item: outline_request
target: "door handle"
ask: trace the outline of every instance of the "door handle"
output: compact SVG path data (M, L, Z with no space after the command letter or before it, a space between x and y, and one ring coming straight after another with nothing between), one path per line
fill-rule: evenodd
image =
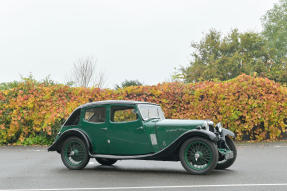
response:
M143 129L143 126L141 126L136 129L141 130Z
M107 130L106 126L105 128L101 128L101 129L106 131Z

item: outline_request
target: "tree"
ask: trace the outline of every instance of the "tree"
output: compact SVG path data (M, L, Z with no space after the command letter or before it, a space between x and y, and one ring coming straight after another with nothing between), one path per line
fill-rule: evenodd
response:
M143 84L137 80L125 80L125 81L120 84L121 85L117 85L116 84L115 89L119 89L131 86L142 86Z
M87 87L91 86L100 88L103 87L104 83L104 74L100 72L96 73L96 60L92 58L88 57L87 58L81 59L80 59L75 63L74 64L72 72L71 81L73 85L83 87Z
M274 56L276 63L279 63L287 57L287 0L280 0L278 4L275 4L273 8L268 11L267 12L262 18L263 30L262 34L263 34L267 41L267 44L270 49L270 50Z
M214 30L210 30L199 43L191 43L194 50L192 54L192 61L188 67L182 67L176 77L181 77L186 82L194 82L206 80L227 80L235 77L243 73L251 75L256 73L262 76L268 76L273 66L273 63L267 48L266 47L264 38L260 34L252 32L239 33L237 29L233 29L228 35L224 36L219 32Z

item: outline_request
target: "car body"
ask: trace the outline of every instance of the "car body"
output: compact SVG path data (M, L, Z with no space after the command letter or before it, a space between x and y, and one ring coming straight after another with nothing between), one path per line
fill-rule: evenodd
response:
M95 158L100 164L107 165L112 165L118 160L132 159L149 160L174 161L180 161L185 169L192 174L206 174L215 168L220 169L224 169L232 165L236 158L237 153L236 148L231 138L234 137L234 133L226 129L222 128L220 123L215 126L213 122L209 120L187 120L165 119L164 114L160 106L157 104L147 102L115 100L108 100L84 104L75 109L63 125L54 142L47 150L60 152L64 164L71 169L81 169L86 166L90 158Z

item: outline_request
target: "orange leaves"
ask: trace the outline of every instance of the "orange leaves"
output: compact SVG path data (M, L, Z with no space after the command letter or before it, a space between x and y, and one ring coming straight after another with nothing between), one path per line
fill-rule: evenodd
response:
M3 124L1 124L0 127L1 130L5 130L5 125Z
M124 89L115 90L94 88L77 88L60 85L52 85L46 86L42 84L29 82L19 83L18 87L8 90L0 91L0 144L15 143L18 141L22 142L29 137L39 135L49 137L54 137L62 123L76 107L87 102L112 99L128 99L153 102L161 105L167 118L204 119L211 119L216 123L221 121L225 127L235 131L237 140L278 140L286 131L287 123L287 88L273 81L264 78L252 77L245 75L241 75L236 78L225 82L203 82L186 84L180 83L164 83L153 86L128 87Z

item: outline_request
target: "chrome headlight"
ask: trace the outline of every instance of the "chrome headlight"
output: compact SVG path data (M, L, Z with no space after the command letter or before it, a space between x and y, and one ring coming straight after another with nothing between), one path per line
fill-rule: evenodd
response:
M215 127L218 132L221 133L222 131L222 124L220 122L215 126L217 127Z
M214 122L210 120L207 120L208 125L209 127L209 131L213 132L214 134L215 130Z
M207 121L206 120L203 124L203 129L208 130L209 130L209 126Z
M214 122L210 120L207 121L207 122L209 126L214 126Z

